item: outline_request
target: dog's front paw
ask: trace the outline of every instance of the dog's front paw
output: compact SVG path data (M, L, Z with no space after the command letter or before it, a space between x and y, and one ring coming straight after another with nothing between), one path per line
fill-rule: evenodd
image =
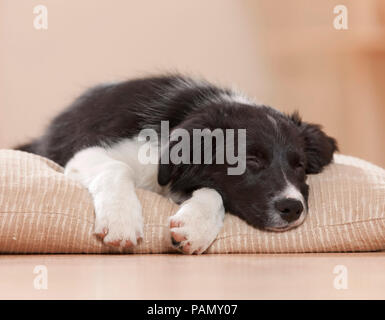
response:
M124 197L115 197L99 199L95 199L95 213L96 217L95 224L95 233L105 244L116 247L126 248L130 248L138 244L143 237L143 222L141 205L136 196L131 197L128 196Z
M215 239L223 225L224 210L223 207L213 209L212 206L208 206L201 202L188 201L184 204L183 204L176 214L169 219L170 225L171 239L173 246L182 252L188 254L201 254L208 248Z

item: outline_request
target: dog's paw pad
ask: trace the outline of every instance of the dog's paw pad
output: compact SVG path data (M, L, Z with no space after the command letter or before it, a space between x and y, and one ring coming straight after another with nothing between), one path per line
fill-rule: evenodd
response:
M107 245L113 247L127 248L131 248L137 245L142 241L143 237L143 226L140 221L136 221L136 223L132 223L132 221L121 221L116 222L112 223L110 222L108 227L102 226L98 222L95 230L95 234L97 238Z
M177 233L177 231L172 231L171 234L171 236L173 244L177 245L178 244L182 242L183 241L187 240L187 238L183 235Z
M143 237L143 219L141 213L141 206L139 200L132 198L127 203L127 198L114 197L110 198L104 198L103 201L96 202L95 207L95 213L96 217L95 222L95 235L105 244L112 247L127 248L132 248L138 244Z
M185 210L179 213L178 217L174 217L170 219L169 228L170 226L170 235L172 246L181 252L187 254L201 254L208 248L215 238L221 227L221 224L201 216L198 212L192 212L189 210L183 209Z
M170 229L172 228L176 228L184 226L182 225L184 224L180 221L174 220L170 220Z
M169 219L170 235L172 246L185 254L202 254L212 244L223 225L224 215L224 208L221 196L214 190L204 188L195 191L190 199L184 202L176 213Z
M122 240L116 240L112 241L106 241L105 243L110 246L115 247L120 247L121 241Z
M103 230L101 231L97 231L99 232L95 231L95 233L96 237L100 240L103 240L106 235L108 234L108 230L107 228L103 228Z
M132 248L142 242L142 237L140 237L136 239L136 243L134 243L130 240L116 240L104 241L105 244L112 247L128 248Z
M191 251L191 243L187 242L184 246L181 247L181 250L185 253L189 254Z

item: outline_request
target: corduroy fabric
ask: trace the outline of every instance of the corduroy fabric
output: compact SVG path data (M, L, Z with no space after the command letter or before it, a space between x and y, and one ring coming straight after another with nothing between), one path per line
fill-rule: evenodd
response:
M137 193L143 207L144 226L144 241L134 249L121 251L103 244L93 236L94 213L91 196L81 185L63 175L63 169L48 159L24 152L9 150L0 150L0 253L166 253L175 252L171 246L167 219L177 211L178 206L169 200L151 192L138 189ZM309 176L310 191L309 204L310 211L305 223L296 229L281 233L268 232L255 229L233 215L226 215L224 228L206 253L276 253L372 251L385 250L385 170L360 159L342 155L335 155L335 162L326 168L323 173Z

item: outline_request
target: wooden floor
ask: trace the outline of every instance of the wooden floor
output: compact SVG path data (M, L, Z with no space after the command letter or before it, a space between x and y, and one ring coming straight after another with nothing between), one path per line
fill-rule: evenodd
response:
M194 256L170 255L0 255L0 299L179 299L385 299L385 253L363 253L356 254L234 255L210 255ZM46 283L47 289L42 288Z

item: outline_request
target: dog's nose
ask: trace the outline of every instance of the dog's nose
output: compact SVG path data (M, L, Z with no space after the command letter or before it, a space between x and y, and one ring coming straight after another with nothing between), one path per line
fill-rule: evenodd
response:
M295 199L289 198L285 198L287 199L281 199L276 201L275 203L275 207L280 213L282 218L288 222L292 222L296 220L300 217L303 210L303 206L301 201Z

